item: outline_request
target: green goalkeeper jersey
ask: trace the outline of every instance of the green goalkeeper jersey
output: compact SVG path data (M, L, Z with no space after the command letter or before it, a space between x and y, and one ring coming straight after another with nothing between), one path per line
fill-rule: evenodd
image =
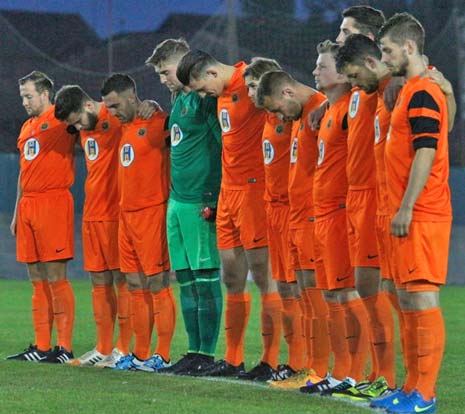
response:
M221 131L217 117L217 106L216 99L208 96L201 98L198 93L192 91L186 94L182 92L178 94L173 104L169 121L171 142L171 184L170 197L178 201L188 203L204 203L208 205L216 205L221 181Z

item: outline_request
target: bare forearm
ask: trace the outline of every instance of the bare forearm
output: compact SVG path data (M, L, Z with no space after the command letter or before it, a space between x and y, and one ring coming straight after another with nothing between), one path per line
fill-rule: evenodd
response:
M455 97L453 92L450 94L446 95L447 108L448 114L448 131L450 132L453 128L454 125L457 108Z

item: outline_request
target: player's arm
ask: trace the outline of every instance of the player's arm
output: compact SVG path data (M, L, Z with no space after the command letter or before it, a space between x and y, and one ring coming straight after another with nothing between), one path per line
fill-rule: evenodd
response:
M138 109L137 115L141 118L145 120L150 119L153 114L154 113L158 111L162 111L162 109L158 102L154 100L143 100L141 104Z
M384 91L383 95L383 99L386 109L390 112L392 112L399 93L401 89L405 82L405 78L403 77L393 76L387 85Z
M21 170L18 175L17 188L17 193L14 211L12 219L10 226L10 231L11 233L15 238L16 234L16 229L17 217L18 205L21 198L23 194L23 192L20 186L21 172Z
M330 101L326 100L316 109L310 113L310 126L312 130L319 130L320 126L321 119L322 119L326 111L329 107L329 102Z

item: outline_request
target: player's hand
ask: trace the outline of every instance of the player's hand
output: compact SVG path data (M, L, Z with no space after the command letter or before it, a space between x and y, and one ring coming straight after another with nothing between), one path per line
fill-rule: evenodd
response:
M162 110L161 106L156 101L152 100L144 100L141 104L138 110L138 116L145 120L150 119L154 112L160 111Z
M453 88L451 82L445 78L443 74L439 71L435 69L428 69L422 76L422 78L429 77L432 81L432 82L437 84L441 89L445 95L452 95L453 93Z
M399 77L393 76L387 85L383 94L384 103L388 111L391 112L393 109L399 93L401 89L405 82L405 77Z
M312 130L319 130L320 126L321 119L322 119L325 112L328 107L329 103L330 102L326 101L315 110L310 113L309 118L309 124Z
M406 237L409 232L409 227L412 220L412 209L405 207L401 206L397 212L394 216L391 223L391 234L397 237Z
M16 237L16 216L14 216L11 222L10 227L10 231L13 237Z

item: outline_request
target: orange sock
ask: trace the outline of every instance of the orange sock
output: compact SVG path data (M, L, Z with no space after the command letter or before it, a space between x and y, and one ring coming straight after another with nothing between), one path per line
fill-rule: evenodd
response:
M302 322L302 317L301 298L290 297L292 298L282 298L283 308L282 316L284 337L288 347L288 365L297 372L305 367L306 359L305 340Z
M425 400L429 400L435 396L435 387L443 355L445 343L445 327L441 309L438 307L416 312L417 324L417 356L418 378L415 388L418 390Z
M368 325L372 356L372 374L367 378L371 381L375 380L380 376L384 376L388 384L391 388L395 388L395 364L394 331L394 322L390 304L387 295L382 291L377 294L362 299L368 315Z
M415 387L417 382L418 376L417 357L418 353L417 346L418 348L417 339L417 312L415 311L402 310L403 317L405 325L404 328L404 352L406 375L403 387L404 392L410 393Z
M68 351L72 351L72 337L75 315L75 301L72 286L68 280L65 279L49 283L52 298L54 319L57 332L57 345L63 347Z
M171 344L175 329L176 319L176 304L174 296L170 287L162 289L159 293L152 293L153 306L154 322L158 339L156 349L154 353L158 354L166 361L170 361L170 352Z
M118 338L116 344L116 348L121 351L124 355L128 354L133 333L130 316L131 315L130 308L131 299L131 295L127 287L126 281L125 282L117 283L117 306L118 328Z
M399 333L401 348L401 352L403 360L404 366L405 368L407 365L405 347L405 323L404 316L400 308L398 300L398 296L396 294L388 293L388 297L390 302L392 306L395 310L397 315L399 328Z
M245 292L246 293L231 294L227 293L226 298L225 325L226 348L225 359L228 363L237 366L244 361L244 345L245 333L250 313L251 298L249 293Z
M262 341L263 347L262 361L267 363L274 369L276 369L278 364L280 347L282 324L282 304L280 296L276 291L272 293L264 294L261 295L262 306L261 315Z
M35 335L35 343L38 349L42 351L48 351L51 347L51 334L53 323L53 310L52 299L48 281L32 281L33 288L32 305L32 316Z
M138 289L130 291L131 297L131 323L135 338L134 348L133 352L139 360L144 360L150 357L151 338L153 326L153 312L151 294L147 289Z
M97 343L96 347L97 351L104 355L110 354L112 350L115 318L116 310L116 297L113 286L101 285L94 285L92 291L92 298L94 318L96 324L97 338Z
M304 332L306 351L306 368L311 369L313 366L312 341L312 327L313 313L313 309L311 301L311 288L301 290L303 309L302 307Z
M312 365L310 368L314 369L318 376L324 378L329 370L329 359L331 352L331 347L328 329L328 306L320 289L312 288L304 290L310 295L313 317L311 323L311 336L310 341L311 345Z
M334 355L334 364L332 376L338 380L342 380L348 376L351 366L351 358L348 347L348 343L346 337L346 331L345 312L343 306L337 302L327 302L329 310L329 335L332 351Z
M368 329L368 317L362 299L358 298L344 303L343 306L345 311L346 323L347 340L349 352L351 356L351 366L349 376L358 382L365 377L365 369L369 350Z

